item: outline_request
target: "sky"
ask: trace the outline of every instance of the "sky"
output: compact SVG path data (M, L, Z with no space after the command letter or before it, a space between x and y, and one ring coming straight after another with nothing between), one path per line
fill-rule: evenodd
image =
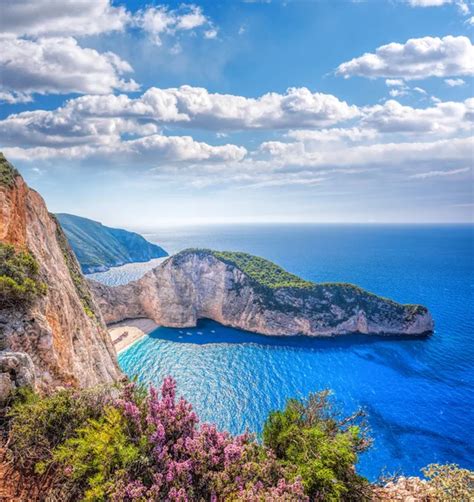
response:
M265 0L218 0L183 2L87 0L0 0L0 148L31 185L43 195L51 211L82 215L112 225L146 230L166 225L252 222L384 223L428 223L473 222L474 205L473 186L474 54L474 3L470 0Z

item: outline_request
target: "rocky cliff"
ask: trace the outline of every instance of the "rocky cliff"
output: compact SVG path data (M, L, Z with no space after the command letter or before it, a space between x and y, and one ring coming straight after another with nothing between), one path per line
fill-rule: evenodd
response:
M24 375L31 364L34 374L29 380L35 380L38 388L48 388L68 384L80 386L87 386L114 381L121 376L116 360L115 351L111 343L101 314L81 273L79 265L55 217L50 215L41 196L29 188L13 166L0 154L0 300L0 369L10 378L10 386L18 385L18 376ZM1 380L3 388L9 386L4 374Z
M312 336L327 336L353 333L418 335L432 331L433 322L430 314L426 308L418 305L403 305L375 295L349 284L330 283L318 284L305 281L285 271L271 262L242 253L224 253L207 250L187 250L173 256L138 280L123 286L110 287L91 281L92 288L105 319L109 323L129 318L148 317L160 325L171 327L192 327L201 318L208 318L226 325L268 335L287 335L300 334Z

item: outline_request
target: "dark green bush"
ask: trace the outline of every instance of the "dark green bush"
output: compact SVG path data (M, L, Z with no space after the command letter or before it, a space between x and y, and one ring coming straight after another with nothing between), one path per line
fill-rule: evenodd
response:
M9 441L9 452L15 466L25 471L43 470L53 459L53 451L66 440L76 435L78 428L82 427L90 419L99 418L103 412L104 405L108 400L108 394L105 389L89 390L82 390L65 389L56 392L49 396L41 397L29 390L22 390L9 413L10 424Z
M264 286L271 288L291 287L292 288L310 288L314 287L314 283L302 279L295 275L288 272L282 268L268 260L245 253L241 252L229 252L211 251L215 257L236 267L258 283Z
M39 296L43 295L46 291L46 285L39 279L39 266L37 262L30 252L26 251L17 251L12 245L0 243L0 305L3 307L16 307L30 302Z
M0 152L0 185L6 186L10 188L15 184L15 178L19 175L18 171L14 168L12 164L10 164L4 156L2 152Z
M367 480L356 474L354 467L358 459L358 455L366 450L370 445L363 419L361 411L348 418L342 418L331 402L329 390L310 395L306 402L293 399L289 400L284 410L272 412L265 424L263 434L264 444L273 450L280 461L296 476L300 476L304 487L311 500L338 501L347 501L364 500L368 487Z

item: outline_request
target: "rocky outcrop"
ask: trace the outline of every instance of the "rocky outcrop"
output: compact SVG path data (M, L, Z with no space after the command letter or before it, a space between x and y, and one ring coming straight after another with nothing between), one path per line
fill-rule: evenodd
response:
M24 387L35 388L35 370L33 362L31 358L28 354L20 352L0 351L0 407L7 402L8 398L14 390Z
M13 306L4 299L0 307L0 350L27 354L33 363L36 385L40 388L48 388L68 384L79 386L86 386L115 381L121 374L116 361L115 352L108 335L102 316L93 299L88 286L82 275L78 264L56 219L48 213L45 203L39 194L29 188L13 167L0 155L0 245L12 244L18 252L25 251L35 259L38 265L38 276L44 286L44 293L30 301ZM6 352L0 352L0 359L5 357Z
M107 323L116 322L129 318L148 317L160 325L171 327L194 327L199 318L208 318L229 326L268 335L290 335L329 336L353 333L376 334L419 335L433 330L433 322L430 314L426 308L418 305L402 305L367 292L350 284L322 284L310 283L288 273L270 262L241 253L221 253L205 250L188 250L173 256L138 280L123 286L111 287L91 281L92 289Z

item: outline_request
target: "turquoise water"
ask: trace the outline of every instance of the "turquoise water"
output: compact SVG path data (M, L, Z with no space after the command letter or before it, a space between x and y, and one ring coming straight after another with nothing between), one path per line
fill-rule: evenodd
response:
M266 257L307 279L318 281L348 281L404 303L421 303L429 307L435 319L436 331L433 336L419 339L395 338L376 338L357 336L326 340L301 338L272 338L247 333L204 320L195 328L182 330L161 328L120 354L119 361L124 371L146 382L157 384L169 373L177 379L179 390L195 407L202 420L216 422L219 427L238 433L246 429L259 433L269 410L283 406L287 397L302 397L312 391L331 387L342 408L349 413L361 405L367 410L375 442L373 449L362 457L359 470L374 480L383 470L417 474L422 466L432 462L453 462L474 469L474 443L472 437L474 418L473 226L321 226L303 225L298 226L219 226L157 231L147 237L161 245L171 253L190 246L246 251Z

